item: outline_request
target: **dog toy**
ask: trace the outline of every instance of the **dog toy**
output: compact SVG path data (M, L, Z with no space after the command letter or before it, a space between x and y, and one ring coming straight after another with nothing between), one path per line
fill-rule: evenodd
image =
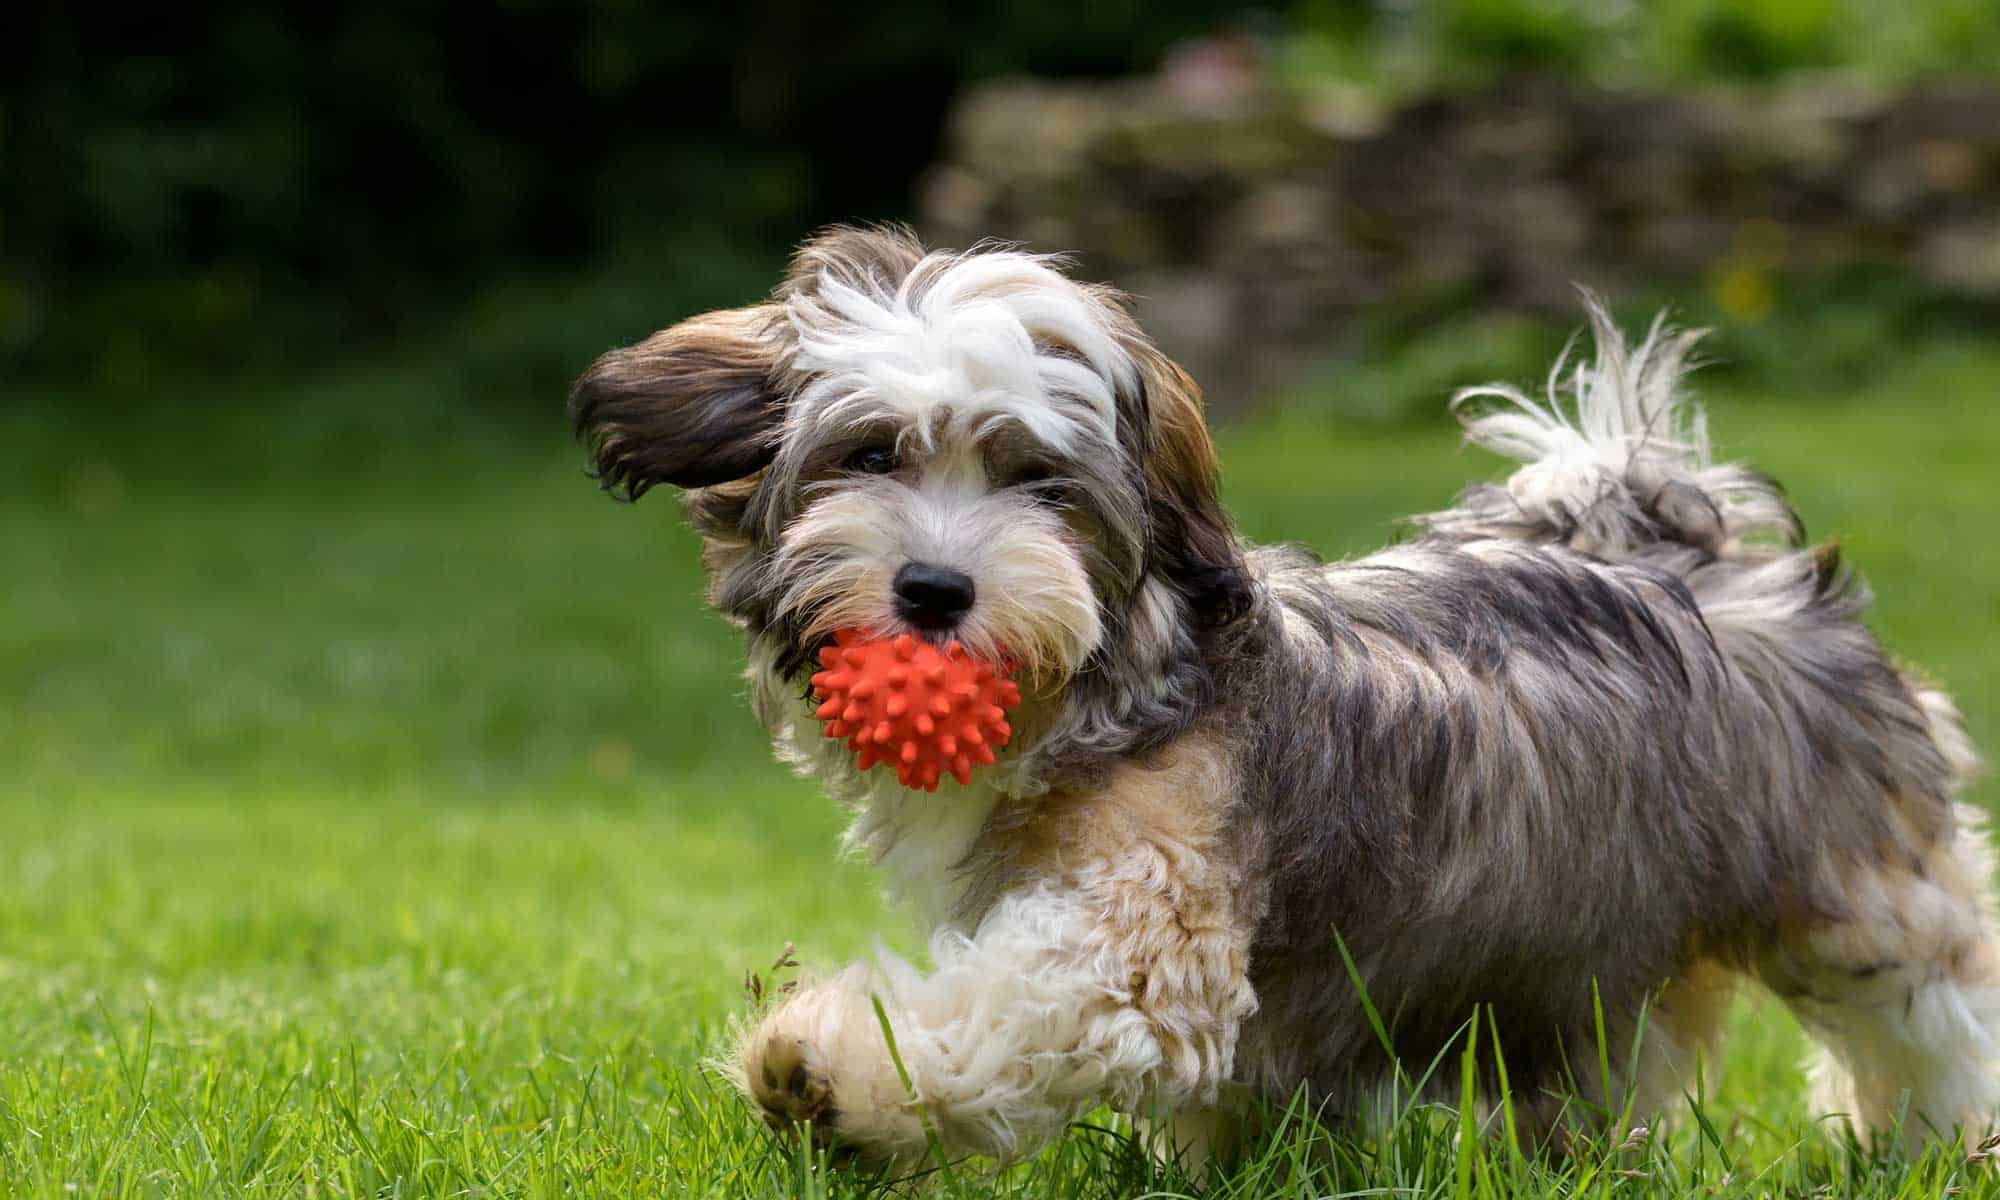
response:
M815 713L828 737L845 738L862 771L879 764L893 766L903 787L935 792L942 774L949 772L961 785L969 783L972 767L995 762L995 748L1007 745L1012 733L1005 711L1020 702L1020 692L1005 663L998 672L994 665L972 657L956 639L941 648L907 634L884 639L855 629L836 631L835 644L821 650L819 660L825 669L811 676L812 693L821 701Z

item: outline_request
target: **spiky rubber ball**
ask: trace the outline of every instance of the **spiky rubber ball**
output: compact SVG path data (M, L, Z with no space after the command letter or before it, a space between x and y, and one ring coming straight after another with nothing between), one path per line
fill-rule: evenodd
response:
M835 644L820 651L822 670L811 676L812 693L820 700L815 713L828 737L844 738L862 771L879 764L893 767L901 786L933 792L945 773L966 785L975 766L994 763L996 749L1007 744L1013 733L1005 712L1021 701L1018 685L992 664L971 656L956 639L941 647L906 634L887 638L852 629L835 632Z

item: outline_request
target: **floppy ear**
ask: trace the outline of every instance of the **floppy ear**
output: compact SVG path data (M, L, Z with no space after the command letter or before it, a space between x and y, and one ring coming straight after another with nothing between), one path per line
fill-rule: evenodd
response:
M694 316L635 345L605 353L578 379L571 392L569 412L577 433L590 449L594 476L609 490L634 501L657 483L697 489L741 479L762 470L773 458L784 404L776 382L785 328L779 306L767 304Z
M1150 569L1183 596L1201 627L1218 629L1246 613L1253 598L1234 525L1220 503L1218 458L1204 421L1199 388L1183 370L1143 339L1126 341L1140 380L1133 421L1138 427L1152 533Z

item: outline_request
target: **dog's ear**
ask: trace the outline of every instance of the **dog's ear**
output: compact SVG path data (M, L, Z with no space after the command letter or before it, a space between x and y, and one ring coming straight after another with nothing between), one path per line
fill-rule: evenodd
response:
M1206 426L1198 385L1175 363L1142 338L1126 338L1126 347L1138 372L1138 393L1126 414L1140 445L1152 534L1150 570L1184 597L1197 621L1205 628L1217 628L1235 621L1248 610L1252 598L1247 568L1233 523L1220 502L1218 457Z
M773 303L713 312L683 321L636 344L604 354L577 380L571 392L569 413L578 435L590 449L593 473L608 490L634 501L657 483L697 489L746 478L768 465L775 454L784 401L777 383L785 331L782 310Z

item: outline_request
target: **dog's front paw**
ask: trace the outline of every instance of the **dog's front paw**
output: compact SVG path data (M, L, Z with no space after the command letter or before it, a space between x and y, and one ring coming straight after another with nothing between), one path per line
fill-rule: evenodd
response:
M773 1028L750 1047L744 1068L751 1097L760 1107L767 1124L782 1130L798 1124L812 1124L816 1130L830 1130L839 1115L833 1104L833 1086L823 1067L814 1062L810 1046L801 1038Z
M809 1128L815 1144L843 1151L866 1162L883 1163L914 1158L925 1149L922 1125L895 1069L860 973L852 972L827 984L803 990L754 1028L743 1041L737 1070L741 1085L771 1127L786 1132Z

